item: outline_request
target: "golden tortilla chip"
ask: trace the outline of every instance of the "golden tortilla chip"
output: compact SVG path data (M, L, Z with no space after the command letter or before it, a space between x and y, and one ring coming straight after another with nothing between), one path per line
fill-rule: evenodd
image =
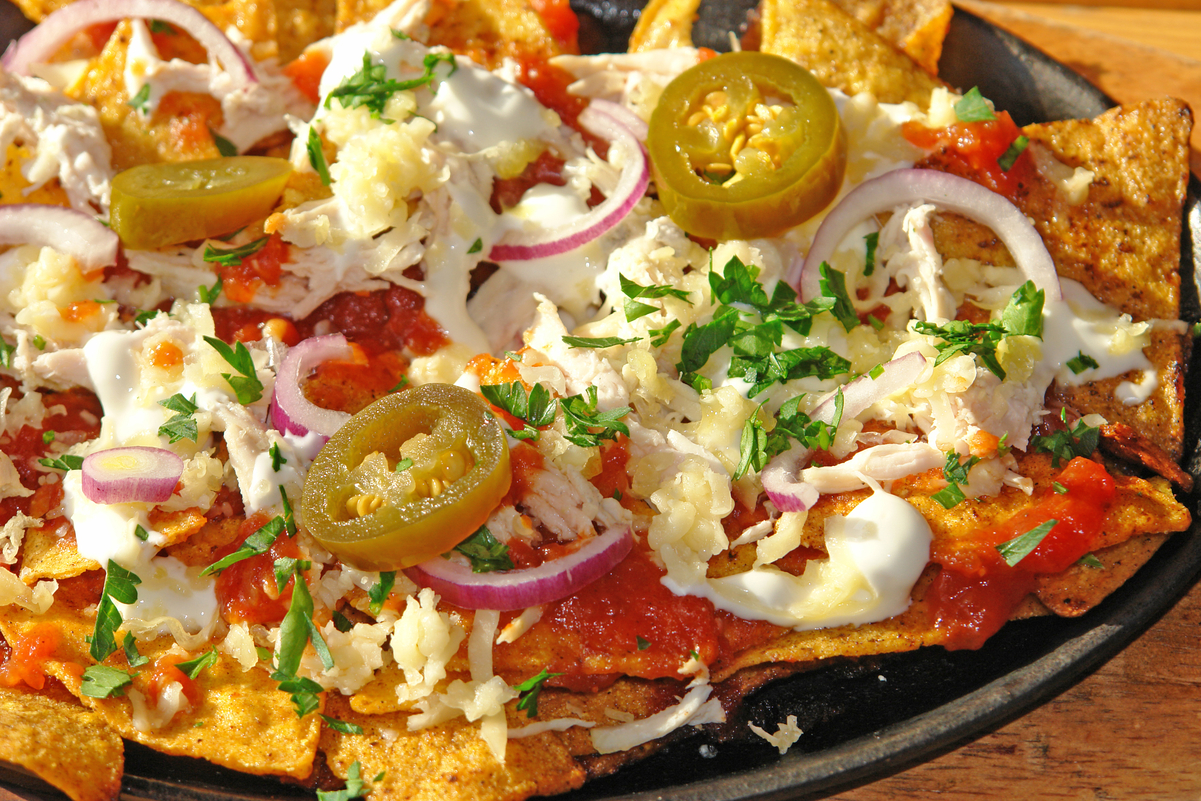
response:
M119 795L124 762L122 739L95 713L73 701L7 687L0 686L0 759L19 765L63 792L75 801L114 801Z
M761 20L760 51L790 58L810 70L825 85L852 94L869 91L881 102L897 103L908 100L924 108L928 105L931 92L940 82L866 26L829 0L763 0L760 6Z
M1168 538L1170 534L1147 534L1134 537L1122 543L1096 551L1093 556L1101 563L1101 567L1077 564L1060 574L1042 577L1036 595L1049 612L1066 617L1075 617L1083 614L1121 586L1145 564Z
M937 75L942 46L953 12L952 4L947 0L834 0L840 7L906 54L930 74Z
M64 579L78 576L90 570L97 570L102 567L92 560L80 555L76 548L73 534L63 535L64 530L71 533L70 527L57 527L52 524L26 530L23 542L20 576L21 580L30 585L41 579Z
M628 48L629 52L640 52L648 50L677 47L689 47L693 45L691 31L701 0L651 0L642 10L637 23L630 37Z

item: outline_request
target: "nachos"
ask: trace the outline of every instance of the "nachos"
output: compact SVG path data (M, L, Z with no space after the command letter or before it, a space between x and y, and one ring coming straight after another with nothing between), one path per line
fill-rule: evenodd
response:
M0 91L5 171L0 182L0 379L0 636L0 755L80 800L117 797L124 741L310 787L321 797L515 799L570 791L704 725L724 723L747 694L767 681L841 659L928 648L978 648L1012 618L1083 614L1133 574L1168 536L1191 525L1183 458L1183 379L1191 329L1180 317L1180 242L1191 112L1172 98L1113 109L1097 119L1018 126L975 88L945 86L934 73L950 5L764 0L737 53L692 47L690 0L650 3L625 54L579 55L575 17L565 3L490 1L181 4L176 0L24 2L39 26L3 56ZM782 752L805 735L792 718L753 732Z

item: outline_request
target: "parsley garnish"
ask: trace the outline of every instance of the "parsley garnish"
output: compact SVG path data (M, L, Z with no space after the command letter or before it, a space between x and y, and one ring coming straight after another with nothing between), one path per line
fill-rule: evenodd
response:
M211 263L216 263L226 267L241 265L244 259L260 251L270 238L265 236L244 245L229 249L219 249L207 244L203 254L203 261Z
M526 424L520 431L512 431L512 437L519 439L537 439L539 435L538 428L549 426L554 422L557 404L543 385L537 383L528 393L520 380L505 384L481 386L480 391L489 402Z
M269 454L271 458L273 472L279 472L282 466L287 463L288 460L282 455L278 442L272 444L269 450Z
M1024 135L1019 135L1009 146L1003 154L997 159L997 163L1003 171L1008 172L1013 166L1016 161L1025 150L1029 143L1028 137Z
M311 641L326 670L335 666L328 648L313 619L313 601L298 564L293 567L293 591L289 609L280 625L277 667L271 678L279 683L280 689L291 693L293 703L299 717L303 717L319 707L317 693L322 692L321 686L309 679L297 676L298 671L305 647Z
M66 471L81 469L84 459L83 457L69 454L65 454L61 456L53 459L47 458L42 458L38 460L39 464L52 469L56 469Z
M53 442L56 436L56 432L52 430L45 430L42 435L42 440L43 444L49 444Z
M266 553L271 546L285 529L284 519L280 516L276 516L249 536L245 540L238 549L219 560L207 566L200 575L218 574L230 565L248 558Z
M562 341L570 347L577 348L587 348L592 349L607 348L626 344L630 344L641 340L641 336L627 339L616 337L589 337L563 336Z
M1096 360L1082 352L1078 352L1078 354L1067 361L1067 365L1074 374L1078 375L1089 369L1097 369L1100 365Z
M1093 569L1103 569L1104 565L1093 553L1083 555L1076 564Z
M172 36L177 34L175 28L168 23L161 20L153 19L149 21L148 29L151 34L163 34Z
M474 254L482 251L483 244L481 238L476 238L470 247L467 252L468 255Z
M410 458L404 458L398 461L394 469L394 473L400 473L412 467L415 462Z
M207 651L192 659L177 663L176 668L183 672L190 679L195 680L203 670L217 662L218 656L217 651L215 647L210 647Z
M136 523L134 532L136 537L142 542L148 541L149 533L144 527Z
M330 614L337 630L342 633L348 632L353 628L353 624L341 611L335 610Z
M1063 495L1068 493L1069 491L1068 487L1057 481L1053 481L1052 486L1053 490L1058 494Z
M340 790L332 791L317 790L317 797L319 801L349 801L353 799L363 797L370 789L370 784L361 777L361 765L357 759L351 765L348 771L345 788ZM382 779L383 772L375 778L376 783Z
M91 665L84 671L80 691L83 696L98 698L120 697L125 694L125 688L132 683L132 674L123 670L103 665Z
M996 116L988 102L981 93L978 87L973 87L953 106L957 119L961 122L973 122L995 120Z
M239 402L244 405L256 402L262 397L263 386L257 375L252 357L243 342L236 342L234 349L221 340L214 337L207 336L203 337L240 375L223 373L222 377L226 379L234 390Z
M665 326L661 328L649 328L648 333L652 336L651 345L655 347L662 347L668 340L673 332L681 326L681 322L677 319L673 319Z
M384 571L380 573L380 580L371 587L368 592L369 600L369 609L372 615L378 615L382 609L385 602L392 591L395 581L395 571Z
M12 369L13 363L13 357L17 348L0 337L0 367L7 369Z
M281 505L284 511L282 517L284 528L289 537L294 537L297 533L297 528L294 517L293 510L285 489L283 485L278 485L278 489L281 497Z
M961 457L955 451L951 451L946 454L946 460L943 470L943 475L948 485L938 492L933 494L931 498L939 503L946 509L950 509L967 499L960 486L968 481L968 474L971 468L980 461L979 457L972 456L961 462Z
M832 446L843 411L843 396L840 388L834 396L835 411L831 423L813 420L800 409L800 402L803 396L795 396L784 403L777 414L775 428L768 433L756 413L750 416L744 425L740 441L740 461L733 477L738 480L750 470L761 471L770 459L788 449L793 438L806 448L827 450Z
M38 350L43 351L45 350L47 344L45 339L41 334L36 334L32 339L32 343Z
M997 346L1004 337L1023 335L1042 337L1042 312L1045 296L1044 290L1035 290L1033 281L1028 281L1015 291L1001 315L1000 320L986 323L974 323L964 320L951 320L941 325L920 321L914 323L914 330L919 333L940 338L944 341L936 344L939 354L935 362L935 367L958 353L975 355L986 368L1003 381L1006 374L996 357Z
M651 643L647 640L640 636L636 636L636 644L639 651L643 651L650 647Z
M137 93L127 101L126 105L134 109L142 115L148 115L149 111L151 88L149 83L144 83Z
M137 575L123 568L110 558L107 565L107 573L98 607L96 620L90 643L90 654L97 662L101 662L117 649L114 634L124 621L115 603L134 604L138 598L136 587L142 581Z
M589 386L585 396L575 395L560 399L559 406L563 411L567 431L566 438L573 443L581 447L590 447L597 446L601 440L615 440L618 433L629 436L629 428L620 420L629 413L628 407L602 412L597 411L598 394L596 386ZM602 429L598 432L592 432L597 428Z
M215 303L223 288L223 279L219 276L212 287L200 286L197 291L200 302L210 305Z
M330 728L340 733L345 734L361 735L364 733L361 726L334 718L324 714L320 716Z
M638 284L619 273L619 280L622 293L627 297L624 307L624 311L627 321L632 321L655 311L661 311L660 307L640 302L637 298L656 299L667 297L673 297L691 304L688 291L666 285L651 285L645 286Z
M216 148L222 157L233 157L238 155L238 149L231 141L225 138L220 135L209 126L208 131L214 142Z
M335 97L343 108L367 107L373 118L391 122L381 116L389 99L397 92L410 90L432 83L435 77L435 67L443 62L451 65L447 78L458 68L452 53L428 53L423 60L424 74L412 80L402 81L388 78L386 65L372 63L370 52L364 52L362 68L329 93L324 104L329 109Z
M508 546L497 540L485 526L481 526L476 532L455 546L454 550L466 556L470 561L473 573L484 573L496 571L512 570L515 566L509 554Z
M820 266L820 287L822 295L834 299L834 304L830 311L848 332L859 324L859 320L847 290L843 273L830 267L828 263L823 262Z
M331 179L322 148L321 139L315 128L310 125L306 146L310 162L324 186L330 186Z
M519 692L519 699L517 705L517 711L525 710L528 718L536 717L538 713L537 704L545 681L549 678L564 674L558 673L550 673L545 667L539 674L513 687Z
M161 436L167 436L171 444L183 439L198 440L198 428L197 423L193 416L198 409L195 393L190 400L181 394L177 393L167 399L159 402L160 405L175 413L167 422L160 426L157 433Z
M997 550L1009 566L1015 566L1038 547L1046 536L1058 522L1056 519L1050 519L1033 529L1010 540L995 546Z
M866 251L865 260L865 265L863 275L866 277L873 275L876 264L876 251L878 246L879 232L873 232L865 235L865 247Z
M1077 456L1089 457L1097 448L1100 434L1099 428L1086 425L1082 420L1078 420L1074 426L1056 431L1048 435L1037 435L1031 438L1030 443L1035 452L1044 452L1052 454L1052 466L1058 468L1062 461L1068 461ZM1067 421L1067 410L1062 408L1060 416L1066 427Z
M141 667L150 661L148 657L141 655L137 649L135 637L127 634L123 639L122 646L124 652L128 663L131 668Z

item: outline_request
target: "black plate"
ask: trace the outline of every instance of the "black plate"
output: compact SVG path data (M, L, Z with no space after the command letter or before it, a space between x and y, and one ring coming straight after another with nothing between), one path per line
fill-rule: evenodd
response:
M805 733L784 757L758 738L730 742L702 734L671 746L651 758L560 798L569 801L603 799L637 801L724 801L728 799L794 799L816 796L891 772L963 742L1042 703L1095 669L1134 639L1188 590L1201 567L1201 523L1171 539L1141 571L1104 602L1080 619L1041 618L1009 624L977 651L948 652L938 648L842 663L776 683L751 696L736 720L741 731L748 720L771 730L792 713ZM1026 43L957 8L941 61L941 77L960 89L976 85L1020 124L1095 115L1114 104L1080 77ZM124 793L128 799L222 801L311 796L297 789L218 768L197 760L164 757L136 744L128 744ZM623 51L641 4L638 0L571 0L581 19L581 42L589 49ZM1191 178L1183 242L1183 319L1201 319L1196 279L1201 263L1191 244L1201 240L1201 181ZM703 1L693 39L717 50L729 49L728 32L745 26L745 6L729 0ZM1188 469L1201 476L1201 368L1188 374ZM26 776L10 772L0 776L10 786L33 786ZM0 15L0 30L9 32L24 21ZM13 8L0 0L0 13ZM1185 500L1195 510L1197 497Z

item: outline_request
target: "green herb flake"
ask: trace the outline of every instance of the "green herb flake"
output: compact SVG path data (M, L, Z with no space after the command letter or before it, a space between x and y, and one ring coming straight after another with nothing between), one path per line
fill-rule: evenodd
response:
M636 642L638 651L643 651L649 648L651 644L649 641L640 636L636 636Z
M661 328L651 328L647 330L651 337L651 345L655 347L662 347L669 339L672 333L682 325L679 319L673 319L665 326Z
M563 411L566 429L565 437L571 442L581 447L595 447L603 440L615 440L618 434L630 435L628 427L621 419L629 413L629 407L624 407L603 412L597 410L598 396L596 386L590 386L584 396L574 395L559 400L559 406Z
M819 268L821 277L820 284L821 294L834 300L834 306L830 311L848 332L858 325L859 321L845 283L845 275L841 272L830 267L828 263L822 262Z
M197 288L197 292L200 302L210 305L214 304L218 298L223 288L223 279L218 277L216 281L211 287L201 286Z
M43 444L49 444L53 442L56 436L56 432L52 430L45 430L42 435L42 440Z
M374 583L368 591L369 603L369 610L372 615L378 615L394 587L396 575L395 571L382 571L378 582Z
M131 684L133 676L127 671L103 665L91 665L84 671L80 691L83 696L96 698L122 697L125 693L125 688Z
M626 339L615 337L589 337L563 336L562 341L570 347L576 348L599 349L634 343L640 341L642 337L637 337Z
M98 662L102 662L117 649L114 634L124 621L116 606L117 602L128 605L137 602L138 596L136 588L142 580L135 574L110 559L107 565L107 573L97 611L97 615L91 639L89 654Z
M517 710L526 712L528 718L536 717L538 713L538 700L545 681L550 678L564 674L558 673L551 673L545 668L538 674L515 686L514 689L518 691L519 695Z
M526 424L523 428L512 432L514 438L536 440L539 435L538 429L553 424L559 403L549 395L549 391L541 384L536 384L528 393L520 380L505 384L481 386L480 391L489 402Z
M330 186L331 178L323 151L321 138L314 127L310 125L306 144L306 148L310 163L313 168L317 173L324 186Z
M351 799L361 798L371 790L369 783L364 781L361 775L361 764L356 760L351 765L347 773L346 785L344 789L332 791L317 790L318 801L351 801Z
M211 245L206 245L203 255L204 262L214 263L224 266L237 266L242 264L243 260L259 252L266 244L269 238L265 236L243 245L228 249L222 249L216 248ZM207 299L203 302L212 304Z
M266 553L285 529L283 517L277 516L247 537L240 547L232 553L206 567L200 575L218 574L226 568L235 563L251 557Z
M218 658L216 647L210 647L207 651L192 659L177 663L175 667L185 674L189 679L196 680L203 671L217 662Z
M873 232L865 235L865 265L863 275L866 277L873 275L876 265L876 253L878 246L879 232Z
M481 252L483 245L481 237L474 240L474 241L466 253L469 255Z
M513 570L515 566L509 554L509 547L495 538L486 526L482 526L470 536L455 546L454 550L466 556L471 564L473 573Z
M335 625L336 630L342 633L350 632L353 627L352 621L348 618L339 610L335 610L330 614Z
M333 730L343 734L354 735L362 735L364 732L361 726L334 718L324 714L320 716L327 726Z
M1084 555L1078 560L1077 564L1092 569L1104 569L1104 565L1094 554L1090 553Z
M222 375L234 390L240 404L247 405L262 399L263 384L257 377L257 373L251 356L244 343L236 342L233 348L221 340L214 337L206 336L204 338L238 374L222 373Z
M38 463L48 468L66 471L81 469L83 464L84 458L76 455L65 454L55 458L39 458Z
M1052 482L1052 487L1055 493L1062 495L1067 494L1069 491L1068 487L1057 481Z
M978 87L972 87L960 100L955 103L954 108L958 121L966 123L995 120L996 116L990 104L983 96Z
M232 142L219 134L209 126L208 131L220 156L225 157L233 157L238 155L238 149Z
M179 392L164 400L158 404L175 413L167 422L160 426L157 432L159 436L167 436L171 444L184 439L188 439L194 442L198 440L198 425L193 415L199 408L196 402L196 393L190 399L186 398Z
M0 367L7 369L12 369L13 365L13 357L17 348L0 337Z
M126 105L134 109L140 114L144 116L148 115L150 111L150 102L151 88L149 83L144 83L136 94L127 101Z
M127 662L131 668L138 668L150 662L149 657L143 655L138 651L135 638L131 635L127 634L123 637L122 646Z
M268 452L271 458L273 472L279 472L283 465L288 461L282 454L278 442L274 442L271 446Z
M141 541L145 542L148 541L149 533L142 525L136 523L134 532L135 536Z
M1029 143L1028 137L1024 135L1019 135L1009 146L1003 154L997 159L997 163L1003 171L1007 172L1012 168L1016 161L1026 149Z
M1056 519L1050 519L1031 530L995 547L1007 564L1011 567L1015 566L1038 547L1046 536L1058 522Z
M171 36L177 35L177 32L173 26L162 20L153 19L149 21L148 29L151 34L159 34Z
M1078 456L1088 457L1097 449L1101 432L1098 428L1086 425L1082 419L1077 421L1073 426L1067 427L1067 410L1063 409L1060 416L1066 427L1047 435L1036 435L1030 439L1030 449L1034 452L1043 452L1051 454L1053 467L1058 468L1060 464Z
M1082 352L1078 352L1078 354L1067 361L1067 365L1074 375L1078 375L1089 369L1097 369L1100 365L1096 360Z
M394 472L399 474L412 467L415 462L410 458L404 458L398 461L394 469Z

